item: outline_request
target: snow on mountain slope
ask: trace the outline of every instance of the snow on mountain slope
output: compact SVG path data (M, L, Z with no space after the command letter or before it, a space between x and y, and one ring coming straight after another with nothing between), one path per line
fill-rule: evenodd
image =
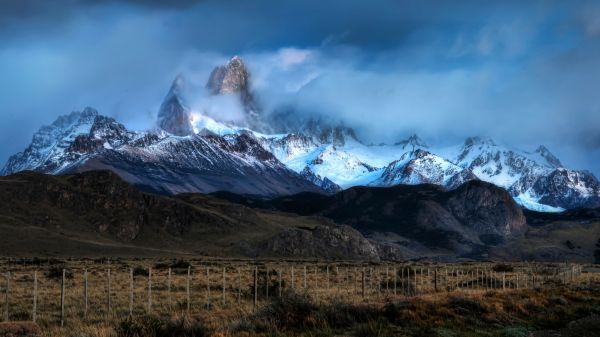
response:
M116 146L115 133L110 131L114 119L99 116L96 110L89 107L80 112L74 112L68 115L60 117L50 125L41 127L33 136L31 144L25 150L10 157L0 173L5 175L25 170L34 170L56 174L85 159L87 154L85 150L92 146L111 147L113 142ZM100 141L105 137L107 141ZM102 123L108 124L102 127ZM130 135L121 135L127 137Z
M440 185L451 189L457 187L467 181L477 179L475 175L469 171L441 157L424 150L421 149L403 154L401 158L389 164L385 169L380 178L369 184L375 186L391 186L401 184L417 184L428 183Z
M23 152L11 157L2 171L3 176L23 170L32 170L54 174L102 169L108 169L118 174L127 181L153 191L171 194L187 192L213 192L223 190L243 194L256 194L270 196L299 193L303 191L324 192L321 188L297 173L289 169L263 147L257 138L250 132L240 132L223 136L211 134L196 134L189 136L177 136L161 130L146 132L131 132L111 118L99 115L95 110L89 108L81 112L77 112L61 117L49 127L43 127L35 134L32 144Z
M561 162L549 150L542 146L538 147L533 153L514 149L499 145L492 140L473 137L467 139L454 158L455 162L460 166L471 171L480 179L505 188L525 207L532 207L532 201L545 205L551 206L555 209L579 207L583 206L596 207L600 205L600 183L591 173L563 168Z

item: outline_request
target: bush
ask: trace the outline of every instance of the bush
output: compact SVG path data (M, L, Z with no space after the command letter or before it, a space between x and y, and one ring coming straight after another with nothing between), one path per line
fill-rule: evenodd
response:
M488 312L487 308L478 301L473 299L462 297L451 297L448 303L450 307L454 309L457 313L461 314L465 314L480 315Z
M514 271L514 267L512 265L508 264L504 264L500 263L501 264L496 264L492 269L493 271L498 272L512 272Z
M133 268L133 275L136 276L149 276L148 269L147 269L141 266L135 266L137 267Z
M201 337L210 336L211 332L206 326L199 321L186 319L178 319L164 320L151 316L144 316L136 319L128 318L118 323L116 330L118 337L180 337Z
M308 296L304 296L291 292L287 292L281 297L275 298L270 305L264 308L257 314L257 318L264 320L280 328L302 329L314 327L313 320L311 319L312 313L317 310L316 306L311 302Z
M359 337L385 337L390 336L390 337L395 335L386 322L381 320L376 321L371 321L357 326L354 333L354 336Z
M60 280L62 280L63 270L64 268L65 270L65 278L67 279L71 279L73 278L73 274L71 270L66 269L64 265L55 265L50 267L46 273L46 277L49 279Z
M177 260L176 262L170 263L161 262L156 264L154 268L159 270L163 270L171 268L173 273L176 274L182 275L187 274L187 270L190 266L193 270L193 267L190 262L182 260Z

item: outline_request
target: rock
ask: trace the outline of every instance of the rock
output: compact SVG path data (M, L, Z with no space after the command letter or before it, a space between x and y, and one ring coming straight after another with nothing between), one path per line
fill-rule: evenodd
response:
M326 259L353 259L375 261L379 261L378 249L358 231L349 226L341 225L319 225L314 228L296 228L283 231L265 241L259 246L258 255L263 256L292 257L316 257Z
M526 228L526 219L521 209L514 201L507 191L492 184L477 180L474 180L462 185L455 190L450 192L451 195L446 204L447 207L451 212L460 222L474 230L480 235L497 235L501 237L505 237L522 233Z
M247 113L252 116L255 116L259 114L258 108L255 99L250 91L250 75L242 59L238 56L234 56L226 65L216 67L211 73L206 85L213 95L238 94Z

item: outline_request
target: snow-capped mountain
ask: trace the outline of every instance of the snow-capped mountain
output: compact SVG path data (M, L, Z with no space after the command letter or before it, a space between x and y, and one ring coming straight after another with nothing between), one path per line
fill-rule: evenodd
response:
M320 188L297 173L290 170L265 149L252 133L242 132L220 136L207 132L203 132L183 137L173 135L163 130L144 132L131 132L111 118L99 115L94 109L87 108L82 112L77 112L61 117L50 126L44 126L34 135L32 143L26 150L11 157L0 173L6 175L25 170L32 170L54 174L104 169L108 169L118 174L127 181L148 190L171 194L187 192L211 192L225 190L242 194L253 194L271 196L297 193L302 191L325 192Z
M567 208L600 206L600 191L598 180L589 172L571 170L563 167L559 159L543 146L532 152L523 151L496 144L493 140L474 137L469 138L459 146L440 149L431 148L415 134L392 145L366 145L353 138L346 138L344 143L335 145L331 140L322 140L296 133L280 137L263 137L265 145L275 156L293 170L300 172L306 168L322 177L326 177L343 188L360 185L381 186L391 186L399 184L409 184L432 183L452 189L469 180L479 179L507 189L519 204L527 208L540 211L560 211Z
M100 169L112 170L128 181L148 189L165 193L229 191L235 193L271 196L307 191L331 193L354 186L386 186L428 183L453 189L470 180L482 180L505 188L522 207L543 211L558 211L569 208L600 206L600 184L591 172L569 170L544 145L531 152L514 149L484 138L472 137L456 147L432 148L416 135L392 144L367 145L359 140L353 129L331 119L303 116L290 107L270 114L259 114L255 98L250 92L249 73L242 59L234 56L226 65L215 68L206 85L214 95L238 95L248 112L249 122L241 126L202 115L192 114L181 94L185 81L181 75L175 79L158 112L157 128L149 131L130 131L112 118L103 116L91 108L58 118L52 125L43 127L33 135L32 142L24 151L11 156L0 173L5 175L24 170L32 170L54 174Z
M387 166L380 177L369 185L376 186L391 186L401 184L418 184L427 183L439 185L452 189L457 187L467 181L477 179L477 177L469 170L463 168L441 157L424 150L418 149L414 151L407 152L399 159L394 161Z

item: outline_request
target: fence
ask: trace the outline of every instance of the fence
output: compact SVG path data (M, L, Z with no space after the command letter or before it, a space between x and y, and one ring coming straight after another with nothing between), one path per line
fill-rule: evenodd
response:
M255 309L271 298L280 296L289 291L305 294L321 301L332 300L354 302L380 301L384 299L441 292L521 289L547 287L576 282L582 270L581 265L511 265L503 271L491 264L454 265L448 264L425 265L405 264L363 264L289 263L211 263L207 264L190 264L185 268L174 268L163 265L130 267L126 265L53 267L27 266L15 268L5 273L3 311L5 320L30 320L63 326L73 319L108 320L115 317L135 316L147 313L166 314L177 312L188 314L218 308Z

